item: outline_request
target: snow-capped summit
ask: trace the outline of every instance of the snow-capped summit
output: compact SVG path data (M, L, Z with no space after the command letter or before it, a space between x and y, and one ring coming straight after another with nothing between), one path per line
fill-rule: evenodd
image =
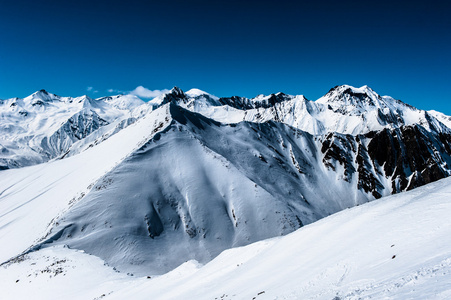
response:
M60 97L54 94L50 93L43 89L42 89L28 96L23 99L25 105L30 106L42 106L46 104L47 102L60 101Z
M203 96L207 96L213 99L218 100L219 98L202 90L195 88L194 88L184 93L191 98L195 98Z
M118 109L123 110L130 110L130 111L146 103L141 99L135 95L129 94L125 94L127 95L120 95L105 97L97 99L97 101L101 100Z
M29 96L23 99L29 99L27 98L34 99L38 99L50 101L52 100L59 99L60 97L52 93L47 92L45 89L41 89L41 90L35 92Z
M365 110L376 108L383 109L396 109L400 106L401 102L390 97L382 97L369 87L365 85L359 88L357 88L347 85L340 85L342 86L337 86L331 89L327 94L316 101L318 103L330 105L333 109L339 109L344 113L352 113L362 112Z

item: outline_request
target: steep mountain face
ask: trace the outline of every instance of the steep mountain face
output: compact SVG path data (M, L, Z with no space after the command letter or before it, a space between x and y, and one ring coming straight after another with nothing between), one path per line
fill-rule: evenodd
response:
M355 189L355 197L350 198L347 189L340 187L318 193L313 190L319 181L334 185L335 179L328 170L321 170L317 163L320 153L312 136L292 129L285 125L270 123L266 124L242 123L235 125L223 125L197 114L189 112L173 103L168 103L168 114L165 118L170 125L159 130L157 134L111 172L98 181L91 191L59 221L46 243L61 243L99 256L119 269L141 274L148 272L163 273L192 258L205 263L227 248L243 245L269 237L283 235L336 211L366 201L365 196ZM332 194L339 195L325 206L322 199L332 199ZM127 249L125 256L121 249Z
M293 99L293 96L282 94L284 93L278 93L276 94L272 94L268 96L260 95L253 99L249 99L241 97L236 97L238 96L220 98L219 101L222 105L226 105L237 108L243 110L255 109L262 108L269 108L274 107L277 103L281 103Z
M314 103L301 96L290 96L281 93L249 99L237 97L219 98L196 89L185 92L177 88L148 102L132 109L118 98L75 99L32 97L33 101L41 101L44 108L59 103L84 103L76 114L65 113L64 121L48 134L39 136L40 149L47 149L46 158L58 157L68 161L64 179L70 181L72 161L83 161L84 156L93 161L122 144L125 136L133 136L134 146L125 151L90 183L87 189L73 197L68 208L52 219L46 232L41 232L30 249L35 250L55 244L62 244L97 255L119 270L143 275L164 273L191 258L206 263L225 249L248 244L262 239L286 234L338 211L391 194L411 189L451 175L451 131L445 124L446 116L422 111L386 96L380 96L367 87L339 86ZM0 192L0 197L14 197L6 190ZM6 101L20 103L30 101L25 98ZM17 170L16 177L21 178L21 170Z
M383 167L386 177L390 176L392 179L392 192L398 192L412 189L448 176L450 175L450 149L451 135L448 133L438 133L430 132L418 125L413 126L405 126L395 130L390 130L386 129L375 134L368 146L369 152L373 160L377 162L379 166Z
M387 195L387 191L394 193L409 190L451 175L450 165L451 161L450 151L451 135L447 133L437 133L429 132L419 125L412 126L404 126L392 130L386 129L376 132L370 132L364 135L353 136L334 133L330 133L322 141L322 146L321 150L324 154L323 162L325 166L335 171L338 163L343 169L343 179L350 182L353 176L358 176L357 187L377 198Z
M45 152L49 159L55 157L68 150L73 143L84 138L101 127L110 124L105 120L104 120L94 111L88 109L84 109L71 117L56 131L52 135L44 137L41 141L41 148Z

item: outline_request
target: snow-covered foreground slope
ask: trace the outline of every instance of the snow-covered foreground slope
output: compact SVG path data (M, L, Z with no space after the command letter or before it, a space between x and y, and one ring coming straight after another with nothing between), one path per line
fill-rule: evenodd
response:
M286 236L262 241L243 247L227 250L204 266L192 260L163 276L142 277L128 276L115 272L96 257L63 247L50 247L28 254L0 267L0 279L2 283L0 298L5 299L136 299L339 299L449 299L451 295L451 196L451 179L444 179L411 191L388 197L343 211L306 226Z

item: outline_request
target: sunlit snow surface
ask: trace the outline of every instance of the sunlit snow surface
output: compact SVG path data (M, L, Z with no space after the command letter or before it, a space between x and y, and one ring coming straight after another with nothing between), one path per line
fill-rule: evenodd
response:
M299 299L449 299L451 295L451 185L451 179L445 179L412 191L389 197L346 210L306 226L287 236L262 241L243 247L227 250L205 265L190 261L163 276L138 277L116 272L96 257L60 246L48 248L28 254L0 267L1 299L216 299Z

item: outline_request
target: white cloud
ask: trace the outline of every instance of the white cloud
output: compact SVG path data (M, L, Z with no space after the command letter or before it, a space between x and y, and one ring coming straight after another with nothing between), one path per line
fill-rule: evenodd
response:
M111 88L107 90L108 93L123 94L127 94L128 92L116 89L111 89Z
M169 90L168 89L158 90L151 90L146 88L142 86L137 86L134 90L130 91L124 91L116 89L112 89L112 88L105 90L109 93L120 94L125 94L134 95L140 98L147 99L152 99L159 96L160 95L169 92Z
M94 89L94 87L90 86L89 85L86 89L88 92L93 93L98 93L99 91Z
M169 92L170 91L166 89L160 90L150 90L142 86L138 86L133 90L128 93L136 96L141 98L145 98L149 99L150 98L154 98L162 94Z

